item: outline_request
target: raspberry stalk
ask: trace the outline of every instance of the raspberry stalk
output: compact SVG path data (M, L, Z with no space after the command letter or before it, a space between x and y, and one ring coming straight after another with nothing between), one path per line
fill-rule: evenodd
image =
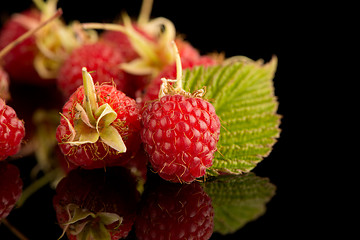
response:
M191 97L200 97L200 98L205 94L205 90L204 89L200 89L191 94L191 93L185 91L182 86L183 86L182 65L180 55L177 47L175 42L173 40L172 42L172 46L175 53L176 71L176 79L172 80L172 79L163 78L161 79L163 83L162 84L160 88L159 95L159 99L164 96L167 95L173 95L178 94ZM170 84L168 83L174 83L174 86Z

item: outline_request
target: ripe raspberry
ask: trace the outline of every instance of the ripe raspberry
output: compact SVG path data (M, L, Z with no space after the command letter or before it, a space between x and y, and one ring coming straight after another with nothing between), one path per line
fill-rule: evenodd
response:
M76 169L70 172L58 185L56 189L56 194L53 199L53 205L56 212L57 219L60 226L71 240L80 239L116 239L125 238L131 229L136 217L136 209L140 196L136 189L136 185L134 180L127 170L119 167L107 168L106 173L103 169L89 170ZM98 237L91 236L94 231Z
M220 132L220 121L216 114L213 106L208 102L200 98L182 96L184 95L168 95L147 104L142 114L142 120L143 128L141 132L141 137L144 144L146 152L150 155L150 161L154 169L164 179L175 182L191 182L196 178L203 176L208 168L212 165L213 156L217 149L216 145L218 141Z
M203 89L197 91L192 94L185 92L182 88L182 68L180 56L174 42L173 46L176 53L176 80L162 79L164 82L161 87L158 99L152 101L146 102L142 114L142 122L143 128L141 132L141 137L146 151L150 156L150 162L155 171L164 179L175 182L191 182L200 177L205 175L206 169L212 166L212 161L214 154L217 150L216 146L219 139L220 129L220 122L218 117L212 104L202 99L204 93ZM172 86L170 83L176 83Z
M74 50L60 69L57 81L58 88L62 91L65 97L69 97L78 87L82 85L82 73L78 70L85 66L90 71L94 71L93 74L94 81L100 83L114 81L118 89L126 94L129 94L128 82L127 82L125 73L120 69L119 65L124 62L123 56L119 52L115 50L113 46L103 41L99 41L92 44L86 44Z
M174 184L162 181L144 195L144 200L141 205L139 216L135 223L135 231L137 239L141 240L174 239L191 239L206 240L210 238L213 232L214 222L214 212L210 197L204 191L200 185L196 182L184 185Z
M117 90L115 86L104 84L94 86L90 74L83 67L84 86L79 87L76 91L65 104L63 108L63 113L60 124L57 129L56 136L61 150L69 161L78 166L89 169L96 168L102 168L107 166L122 165L135 155L140 145L140 138L139 133L140 129L139 110L134 100L128 97L123 93ZM94 93L88 94L89 90L94 89Z
M9 79L8 75L0 65L0 98L6 100L10 98L9 87Z
M21 142L25 134L24 123L20 120L18 118L14 109L6 105L4 101L0 98L0 161L5 159L9 156L16 154L19 150L21 146Z
M0 200L1 198L0 205L0 221L8 216L10 212L13 208L15 204L20 197L21 196L23 183L20 177L19 169L15 166L4 162L0 162Z
M35 69L33 64L35 56L38 52L38 49L36 45L36 37L33 35L22 42L13 48L4 58L3 65L5 69L8 73L13 81L23 81L21 82L29 81L29 79L33 79L35 81L40 81L40 78ZM34 9L30 9L25 11L20 14L12 15L10 19L6 21L1 30L0 35L0 49L2 49L17 38L26 32L30 28L29 24L36 25L40 20L40 12ZM27 22L23 22L25 18Z

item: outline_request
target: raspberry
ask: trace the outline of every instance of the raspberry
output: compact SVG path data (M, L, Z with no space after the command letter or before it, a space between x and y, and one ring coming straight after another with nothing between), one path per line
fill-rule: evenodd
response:
M16 154L19 150L21 146L21 142L25 134L24 123L17 117L16 113L12 107L6 105L4 101L0 98L0 161L5 159L9 156Z
M53 199L53 204L59 225L66 233L69 239L115 239L125 238L131 229L136 217L136 209L140 196L136 189L136 185L134 180L127 170L119 167L113 167L107 169L105 173L103 169L87 170L77 169L70 172L58 185L56 189L56 194ZM96 232L97 236L101 236L104 238L91 238L92 231ZM80 218L78 213L83 214ZM108 238L103 237L108 235ZM68 223L72 220L71 224Z
M137 239L141 240L162 239L191 239L206 240L210 238L212 234L214 225L214 212L210 197L204 191L200 185L196 182L184 185L174 184L162 181L145 194L140 210L139 216L135 223L135 231Z
M112 81L114 82L119 90L127 94L129 93L128 86L125 73L120 69L119 65L124 62L123 56L111 45L103 41L99 41L92 44L86 44L74 50L60 69L57 79L57 87L61 90L65 97L69 97L78 87L82 85L82 73L78 70L85 66L89 71L93 71L93 75L94 81L100 83Z
M35 56L38 52L38 49L36 45L36 39L34 35L19 44L10 51L4 58L4 67L10 76L13 81L17 81L28 82L30 78L32 81L40 81L40 78L35 69L33 64ZM31 22L39 23L40 19L40 12L34 9L30 9L25 11L20 14L14 15L7 21L5 23L1 30L0 35L0 49L2 49L17 38L26 32L29 28L26 24L22 18L26 17L28 25Z
M20 197L21 196L23 183L20 177L19 169L15 166L4 162L0 162L0 200L1 198L0 205L0 221L8 216L10 212L13 208L15 204Z
M63 113L60 124L57 129L56 136L61 150L69 161L78 166L89 169L96 168L102 168L107 166L122 165L137 153L141 142L139 134L140 129L139 110L134 100L128 97L114 86L105 84L88 87L95 89L94 95L89 95L86 90L87 86L86 83L87 77L91 77L84 67L83 71L84 81L84 86L79 87L76 91L65 104L63 108ZM117 144L114 148L114 141L123 141L123 144L119 147L121 143L115 142ZM90 103L92 109L87 109L87 103ZM89 99L94 99L94 102L88 102ZM126 149L118 149L125 145Z
M173 46L176 53L176 80L163 78L159 94L159 98L152 101L146 102L142 114L142 122L143 128L141 132L141 137L146 151L150 156L150 162L154 170L164 179L174 182L191 182L200 177L205 175L206 169L212 166L212 161L214 154L217 150L216 146L219 139L220 129L220 121L212 104L201 98L204 93L203 89L196 91L192 94L185 92L182 88L182 67L179 53L173 41Z
M213 156L217 149L216 145L218 141L220 132L220 121L216 114L213 106L208 102L200 98L188 97L180 95L168 95L147 104L142 114L142 120L143 128L141 132L141 138L144 143L146 152L150 155L150 161L154 169L164 179L175 182L191 182L195 179L204 175L208 167L212 166L212 162Z

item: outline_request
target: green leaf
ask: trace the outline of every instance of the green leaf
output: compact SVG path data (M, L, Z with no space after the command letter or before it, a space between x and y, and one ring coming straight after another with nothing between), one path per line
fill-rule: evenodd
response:
M222 172L234 173L236 174L250 171L271 152L272 148L280 134L279 123L280 125L280 116L276 113L278 106L277 100L274 94L273 79L277 65L277 58L273 57L269 63L265 64L261 61L253 61L249 60L225 65L206 67L208 68L200 67L185 71L183 80L184 84L183 88L188 91L193 92L206 86L206 94L204 98L208 99L214 106L219 117L222 125L219 141L217 145L218 150L214 156L213 165L208 171L208 175L217 175Z
M266 203L274 196L276 188L275 185L271 184L267 178L262 178L257 176L252 173L246 173L248 174L233 176L220 176L215 181L211 181L204 183L204 189L209 196L211 197L214 210L214 232L218 232L222 234L228 234L233 233L241 228L247 223L256 219L265 213L266 209Z

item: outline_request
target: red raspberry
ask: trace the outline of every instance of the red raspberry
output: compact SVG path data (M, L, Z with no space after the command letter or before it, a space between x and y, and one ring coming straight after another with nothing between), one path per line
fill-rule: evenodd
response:
M142 114L142 120L143 128L141 132L141 137L145 147L146 152L150 155L150 162L155 171L164 179L175 182L191 182L197 178L203 176L208 168L212 165L213 156L217 149L216 145L218 141L220 132L220 122L213 106L208 102L200 98L180 95L166 95L161 98L148 103L145 108Z
M62 91L65 97L69 97L78 87L82 85L82 73L78 70L85 66L89 71L93 71L93 77L95 82L103 83L104 82L114 81L118 89L124 93L129 94L128 85L126 78L126 74L121 70L119 65L124 62L123 56L111 45L103 41L99 41L92 44L86 44L74 50L60 69L57 79L58 88Z
M102 168L106 166L123 165L132 157L136 154L141 143L139 132L141 127L139 117L139 109L135 101L116 89L113 85L102 84L95 86L95 97L98 101L92 105L97 109L90 114L97 119L93 121L99 121L99 130L107 128L111 128L119 134L126 147L126 152L121 153L117 150L105 142L101 137L91 143L75 144L69 142L76 141L84 141L78 138L85 136L95 130L95 126L89 126L89 119L84 119L84 115L89 116L90 112L85 113L78 110L80 105L86 110L85 101L91 97L85 97L84 90L84 86L79 87L76 91L65 104L63 108L63 114L60 124L57 129L56 136L59 146L66 157L68 161L72 162L74 165L89 169L96 168ZM99 120L99 113L95 113L107 105L116 114L116 118L112 119L110 123L104 123L108 120ZM76 132L75 137L72 132L72 128Z
M0 98L4 99L5 100L9 99L10 95L9 90L9 79L8 75L0 65Z
M0 221L8 216L10 212L13 208L15 204L20 197L21 196L23 183L20 177L19 169L15 166L4 162L0 162L0 200L1 198L0 205Z
M135 226L136 237L140 240L175 239L191 239L206 240L210 238L213 232L214 222L214 212L210 197L204 191L200 185L196 182L184 185L174 184L163 181L145 195L143 203L141 207L139 216L136 221Z
M0 98L0 161L5 159L9 156L16 154L19 150L21 146L21 142L25 134L24 123L20 120L18 118L14 109L6 105L4 101Z
M57 219L60 226L71 240L81 239L110 239L114 240L126 237L130 231L136 218L136 209L140 196L136 189L136 184L134 180L127 170L117 167L107 168L105 173L103 169L89 170L76 169L70 172L58 185L56 189L56 194L53 199L53 205L56 212ZM101 233L103 238L91 238L92 231L96 231L99 236ZM67 224L72 219L73 223ZM103 236L107 234L109 238Z
M13 48L8 54L4 56L4 67L10 76L12 80L17 81L27 82L32 81L40 81L40 78L35 69L33 63L35 57L39 50L36 45L36 37L33 35L22 42ZM30 9L25 11L20 14L14 15L5 23L1 30L0 35L0 49L2 49L26 32L30 27L29 23L33 22L32 25L36 25L40 20L40 12L34 9ZM27 18L27 23L23 18L22 20L23 16Z

